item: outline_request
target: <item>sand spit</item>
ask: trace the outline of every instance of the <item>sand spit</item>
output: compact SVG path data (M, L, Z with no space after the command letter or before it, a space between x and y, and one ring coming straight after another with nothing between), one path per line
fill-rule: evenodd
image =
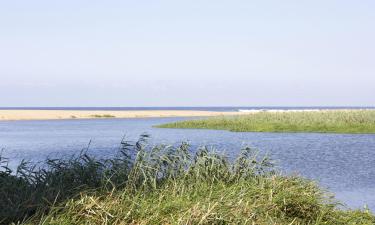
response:
M357 110L348 110L346 109L338 110L305 109L291 110L268 109L264 110L240 110L236 112L199 111L197 110L130 110L124 111L90 110L0 110L0 121L9 120L44 120L67 119L84 119L107 118L144 118L167 117L198 117L238 115L245 115L264 112L275 113L302 112L313 112L336 111L359 111Z
M180 110L161 110L125 111L111 111L81 110L0 110L0 120L41 120L64 119L82 119L105 118L141 118L164 117L191 117L210 116L233 115L238 115L245 114L247 113L235 112L224 112L202 111Z

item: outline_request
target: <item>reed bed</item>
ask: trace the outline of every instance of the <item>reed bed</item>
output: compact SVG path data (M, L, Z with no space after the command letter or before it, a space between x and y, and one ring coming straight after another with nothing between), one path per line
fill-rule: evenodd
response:
M213 129L228 130L238 132L308 132L331 133L375 133L375 110L327 110L325 111L303 112L262 112L238 116L225 116L194 120L183 121L165 124L156 126L160 128L183 128L206 129Z
M148 135L142 135L136 143L123 141L116 157L109 159L96 159L88 154L86 150L77 155L67 159L49 159L39 167L23 161L15 172L7 168L7 159L1 158L0 187L0 223L5 224L13 223L28 224L375 224L375 217L369 210L347 210L339 209L340 204L332 198L329 193L320 189L314 182L295 176L283 176L275 171L271 160L266 157L259 157L253 149L244 146L235 160L230 160L210 147L191 148L189 144L184 142L177 146L160 145L152 146L147 145Z

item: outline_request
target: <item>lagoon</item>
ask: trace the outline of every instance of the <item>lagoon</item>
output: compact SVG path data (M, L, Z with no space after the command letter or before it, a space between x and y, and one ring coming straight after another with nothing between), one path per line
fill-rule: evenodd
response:
M295 173L316 180L322 186L329 189L340 200L347 206L351 208L360 208L367 204L370 209L375 210L375 134L329 134L307 133L274 133L234 132L215 130L180 129L166 129L154 128L155 125L189 119L190 118L139 118L133 119L47 120L23 121L0 121L0 148L4 149L2 155L11 159L11 165L15 166L22 158L32 161L41 161L48 156L53 157L65 156L78 153L90 143L89 152L99 157L108 157L116 153L121 139L125 134L127 140L136 141L139 135L145 132L151 135L153 143L175 144L188 139L193 146L208 145L224 151L230 156L235 156L241 146L248 145L257 149L262 153L268 153L276 162L279 168L286 173Z

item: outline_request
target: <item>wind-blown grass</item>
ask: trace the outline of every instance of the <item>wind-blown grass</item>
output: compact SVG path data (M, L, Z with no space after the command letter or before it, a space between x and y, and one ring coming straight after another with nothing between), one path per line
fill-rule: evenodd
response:
M334 110L336 111L292 112L262 112L238 116L222 116L196 120L182 121L160 125L156 127L163 128L184 128L207 129L214 129L227 130L239 132L311 132L334 133L375 133L375 110Z
M133 144L124 141L118 155L112 159L98 160L83 152L79 155L68 159L49 159L43 167L37 168L23 161L15 174L7 168L5 159L1 160L3 169L0 173L0 222L6 224L13 222L20 222L26 224L371 224L375 223L375 217L368 211L338 209L338 203L325 192L318 188L314 182L298 177L281 175L274 171L271 161L266 157L258 157L255 151L249 148L243 148L235 161L229 161L226 156L206 147L202 147L193 152L187 142L175 147L165 145L147 146L147 136L143 135L138 142Z

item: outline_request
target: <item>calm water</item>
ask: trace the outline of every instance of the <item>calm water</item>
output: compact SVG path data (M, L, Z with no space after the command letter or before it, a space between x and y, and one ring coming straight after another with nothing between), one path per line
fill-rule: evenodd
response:
M23 158L35 161L39 161L48 156L56 156L77 153L91 141L90 150L93 155L108 156L115 153L123 136L126 135L128 140L135 141L141 133L147 132L152 135L152 142L159 143L175 144L187 139L194 145L213 145L233 156L237 154L241 146L248 145L256 148L265 153L269 153L283 171L297 173L316 180L323 186L335 193L338 199L342 200L349 208L362 207L366 204L375 212L375 135L328 134L290 133L237 133L225 131L205 130L162 129L152 128L153 125L180 120L183 118L150 118L146 119L113 119L26 121L0 121L0 149L4 148L3 156L10 157L14 165Z

